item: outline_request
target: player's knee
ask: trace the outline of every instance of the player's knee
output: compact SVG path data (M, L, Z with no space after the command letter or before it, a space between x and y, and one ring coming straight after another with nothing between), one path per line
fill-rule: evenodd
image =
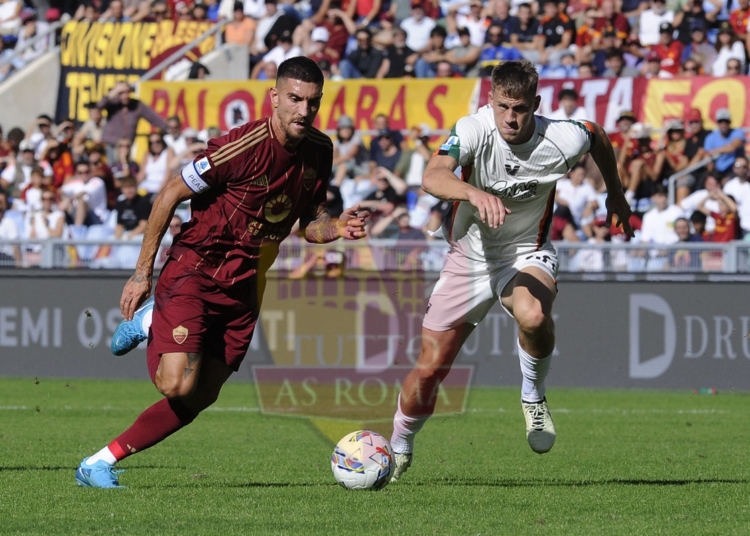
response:
M195 390L195 383L186 381L181 378L161 374L157 372L155 384L159 392L164 396L169 399L181 398L189 396Z
M533 334L549 330L549 319L547 315L545 315L540 306L532 306L519 310L515 311L518 324L521 331L528 334Z

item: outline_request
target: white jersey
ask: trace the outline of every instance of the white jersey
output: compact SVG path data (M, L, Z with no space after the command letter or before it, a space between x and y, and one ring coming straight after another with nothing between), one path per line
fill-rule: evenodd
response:
M509 145L499 136L491 106L487 104L476 113L459 120L447 141L438 149L438 154L452 156L460 163L462 179L477 188L497 195L512 213L506 215L504 225L494 229L481 222L476 208L467 202L455 202L452 214L445 220L443 232L448 241L471 259L502 263L514 261L519 255L544 249L553 250L549 237L555 194L556 181L564 177L580 158L592 148L594 136L583 123L572 121L556 121L540 116L535 116L535 131L530 140L520 145Z

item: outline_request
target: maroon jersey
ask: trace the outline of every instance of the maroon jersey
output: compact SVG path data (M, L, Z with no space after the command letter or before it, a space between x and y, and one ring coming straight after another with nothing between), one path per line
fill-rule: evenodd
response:
M198 194L191 201L192 216L167 254L174 259L206 274L222 287L250 281L259 273L264 273L273 263L278 252L278 244L287 237L298 218L303 229L326 203L326 190L332 167L332 143L329 137L313 127L294 153L289 153L279 142L273 131L269 117L233 129L227 135L209 140L207 150L182 170L182 178L190 189Z

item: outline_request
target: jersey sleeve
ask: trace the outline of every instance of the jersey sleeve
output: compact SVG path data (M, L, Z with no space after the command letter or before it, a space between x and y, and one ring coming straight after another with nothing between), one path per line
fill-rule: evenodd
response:
M587 121L564 120L557 122L555 136L551 139L554 143L558 144L566 159L569 169L585 154L591 151L595 144L595 138L593 132L593 126Z
M451 156L462 166L473 164L480 145L481 133L481 129L476 119L469 117L464 117L458 121L452 130L449 137L438 149L437 154L440 155Z
M183 168L181 175L184 182L194 193L199 194L211 188L233 180L237 174L231 147L232 140L226 136L221 138L209 139L207 149Z

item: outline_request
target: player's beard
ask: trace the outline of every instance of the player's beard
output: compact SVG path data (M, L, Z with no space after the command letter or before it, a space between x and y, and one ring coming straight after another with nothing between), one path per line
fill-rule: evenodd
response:
M300 141L306 137L309 131L311 122L304 118L298 118L300 117L290 119L286 126L286 131L287 137L291 140ZM304 126L304 128L300 128L300 126Z

